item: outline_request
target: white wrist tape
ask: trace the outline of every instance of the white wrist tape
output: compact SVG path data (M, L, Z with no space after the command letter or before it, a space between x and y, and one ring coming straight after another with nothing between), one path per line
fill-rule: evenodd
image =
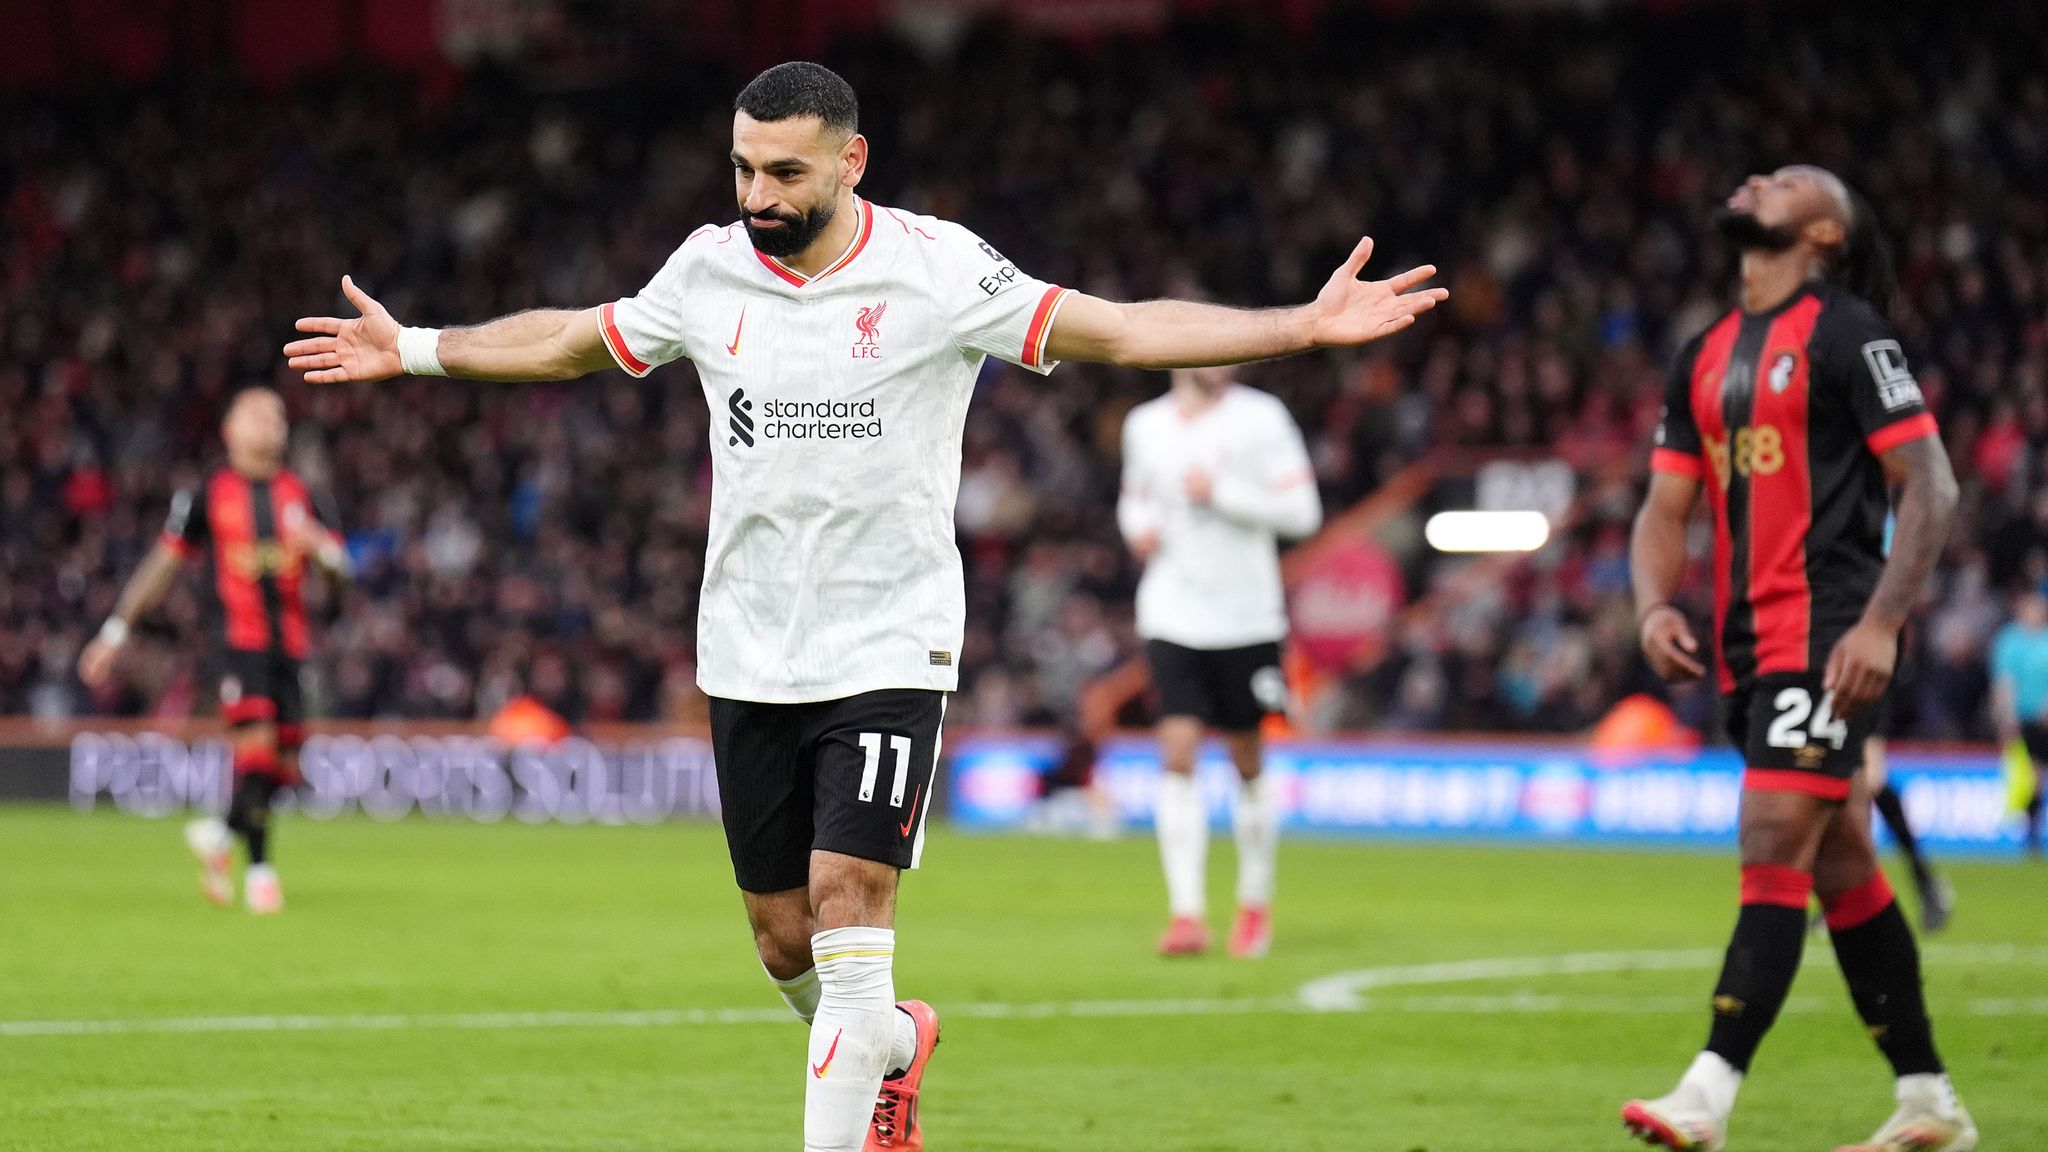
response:
M418 376L448 376L438 357L438 343L442 330L438 328L401 327L398 339L398 348L404 372Z
M99 640L108 646L118 648L124 644L129 634L129 624L119 617L110 617L103 624L98 636Z

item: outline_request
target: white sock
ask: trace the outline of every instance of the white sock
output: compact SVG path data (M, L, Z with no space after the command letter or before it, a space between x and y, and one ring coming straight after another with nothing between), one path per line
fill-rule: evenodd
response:
M1743 1080L1743 1073L1737 1070L1721 1056L1715 1053L1703 1051L1696 1058L1682 1078L1680 1084L1681 1089L1689 1087L1699 1093L1704 1104L1714 1116L1724 1119L1731 1114L1737 1093Z
M1202 917L1206 911L1205 876L1208 833L1206 815L1198 784L1192 775L1164 772L1160 781L1155 821L1168 892L1170 911L1175 916Z
M1929 1104L1942 1116L1952 1115L1958 1106L1958 1101L1949 1077L1946 1073L1931 1074L1911 1074L1898 1077L1895 1086L1895 1098L1902 1103L1911 1101Z
M908 1013L898 1009L895 1013L893 1037L888 1057L887 1074L891 1079L907 1071L916 1056L917 1046L917 1035L915 1023Z
M191 820L186 826L186 836L188 844L196 853L214 853L228 850L232 844L231 834L224 821L217 817L204 817Z
M893 930L869 927L848 927L819 932L811 938L821 994L811 1028L807 1059L804 1152L861 1152L867 1137L877 1095L893 1047L895 1007L892 970L894 941Z
M807 1024L811 1023L816 1014L820 998L820 982L816 966L787 981L768 974L780 994L795 1015Z
M1274 894L1277 865L1278 813L1269 776L1263 774L1241 785L1233 816L1239 867L1237 898L1240 907L1270 905Z

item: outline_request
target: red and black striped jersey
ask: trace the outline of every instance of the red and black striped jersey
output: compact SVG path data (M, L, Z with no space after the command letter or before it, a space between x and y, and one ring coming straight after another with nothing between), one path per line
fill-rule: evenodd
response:
M1671 373L1651 467L1704 481L1715 528L1715 621L1722 691L1732 691L1767 673L1806 671L1823 668L1831 645L1861 617L1884 565L1884 528L1889 506L1881 454L1938 431L1893 330L1867 302L1834 285L1814 282L1766 313L1730 312L1684 347Z
M302 660L308 651L309 636L301 586L308 555L301 545L305 525L319 521L305 485L292 471L282 469L266 480L251 480L230 468L220 468L198 491L186 490L176 493L161 541L186 559L205 549L209 557L227 648L241 651L273 651Z

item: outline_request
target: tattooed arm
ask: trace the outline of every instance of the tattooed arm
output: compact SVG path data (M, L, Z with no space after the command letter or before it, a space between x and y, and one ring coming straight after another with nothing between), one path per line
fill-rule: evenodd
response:
M1888 485L1895 492L1896 527L1891 550L1878 584L1860 621L1837 645L1828 660L1824 688L1834 692L1837 715L1852 715L1877 701L1888 687L1897 657L1898 636L1946 544L1950 520L1958 498L1958 488L1948 456L1938 436L1926 434L1893 447L1880 456Z

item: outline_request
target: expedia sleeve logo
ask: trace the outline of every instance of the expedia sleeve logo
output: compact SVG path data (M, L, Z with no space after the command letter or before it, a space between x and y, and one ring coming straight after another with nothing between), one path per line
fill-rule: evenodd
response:
M985 241L978 241L979 249L999 267L978 280L978 285L988 296L993 297L1020 280L1021 274L1015 265Z

